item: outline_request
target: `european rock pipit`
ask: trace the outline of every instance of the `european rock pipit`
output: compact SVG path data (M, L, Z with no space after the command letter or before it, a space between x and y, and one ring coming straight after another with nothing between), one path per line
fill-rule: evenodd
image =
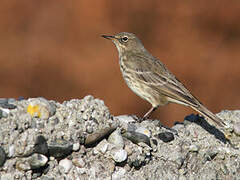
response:
M112 40L118 50L119 54L119 62L121 71L124 79L130 89L139 96L150 103L151 103L152 107L142 118L145 119L155 110L161 105L165 105L169 103L175 103L184 105L189 106L201 114L205 117L211 120L220 126L224 126L225 124L221 119L211 112L196 99L185 87L166 67L162 62L150 54L144 47L139 39L133 33L122 32L118 34L113 36L102 35L104 38Z

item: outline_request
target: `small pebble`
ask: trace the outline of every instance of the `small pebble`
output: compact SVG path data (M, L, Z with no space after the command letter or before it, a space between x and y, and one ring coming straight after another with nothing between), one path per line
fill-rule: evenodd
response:
M119 169L112 174L112 180L117 180L124 179L125 173L126 175L126 170L125 169L120 167Z
M80 148L80 143L74 143L72 149L74 151L78 151Z
M34 153L29 160L29 163L31 167L31 169L37 169L41 167L45 166L48 161L48 158L45 156L41 154L35 153Z
M108 138L108 142L118 147L124 148L122 147L124 147L124 143L123 138L121 134L120 129L117 129L112 133L111 134Z
M98 154L99 152L103 154L105 154L108 148L109 143L108 143L106 139L102 140L94 149L94 154Z
M134 131L145 135L150 138L151 136L151 132L147 129L144 127L140 127L138 128Z
M20 160L16 162L16 168L20 171L27 171L31 169L31 167L28 161L22 161Z
M5 162L7 157L6 158L6 154L3 148L0 146L0 167L4 165Z
M200 148L198 148L200 147L194 144L189 146L189 151L192 152L198 152Z
M159 139L166 143L171 141L174 140L174 136L173 133L169 132L162 132L164 133L159 133L158 136Z
M54 141L53 141L48 144L48 148L50 156L52 156L58 159L61 159L71 154L73 149L73 147L72 143L69 142L63 139L58 139Z
M240 135L240 122L236 122L233 127L235 134Z
M110 153L111 153L111 155L114 161L118 163L120 163L126 160L127 158L127 151L123 149L119 148L113 148Z
M15 153L15 146L14 145L10 145L9 148L8 152L9 150L8 154L8 157L12 157Z
M72 167L73 166L72 161L71 161L67 159L62 159L61 161L60 159L59 166L63 168L63 173L67 174L70 170Z
M83 159L79 157L80 158L74 158L72 161L74 165L80 168L83 168L85 165L86 164Z

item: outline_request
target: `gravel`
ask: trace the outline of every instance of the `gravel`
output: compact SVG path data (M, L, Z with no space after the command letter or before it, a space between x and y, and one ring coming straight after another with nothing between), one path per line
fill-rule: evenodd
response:
M212 126L199 116L191 115L185 118L184 123L178 123L170 129L161 126L158 120L144 121L139 123L136 116L123 115L119 116L112 116L103 101L89 95L81 99L74 99L60 103L40 97L27 99L0 98L0 180L23 179L112 179L238 179L240 172L240 127L240 110L232 111L223 110L217 115L226 122L227 127L221 128ZM181 118L176 120L181 121Z

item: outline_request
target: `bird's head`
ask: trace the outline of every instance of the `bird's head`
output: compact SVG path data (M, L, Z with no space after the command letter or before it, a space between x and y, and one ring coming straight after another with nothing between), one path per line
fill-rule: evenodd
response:
M104 38L112 40L112 41L115 45L117 48L119 53L121 54L127 51L129 51L133 53L137 53L141 52L146 51L140 40L139 40L135 34L126 32L122 32L115 35L102 35Z

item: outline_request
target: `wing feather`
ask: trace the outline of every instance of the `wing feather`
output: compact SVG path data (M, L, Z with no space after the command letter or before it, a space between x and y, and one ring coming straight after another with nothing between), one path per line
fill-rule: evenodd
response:
M130 71L143 83L157 91L173 100L183 104L188 105L195 106L195 107L199 106L199 102L201 104L185 87L158 59L151 57L147 57L140 54L136 54L135 56L131 56L132 60L134 60L134 64L133 61L132 63L130 58L128 58L129 62L131 65L128 66L128 71Z

